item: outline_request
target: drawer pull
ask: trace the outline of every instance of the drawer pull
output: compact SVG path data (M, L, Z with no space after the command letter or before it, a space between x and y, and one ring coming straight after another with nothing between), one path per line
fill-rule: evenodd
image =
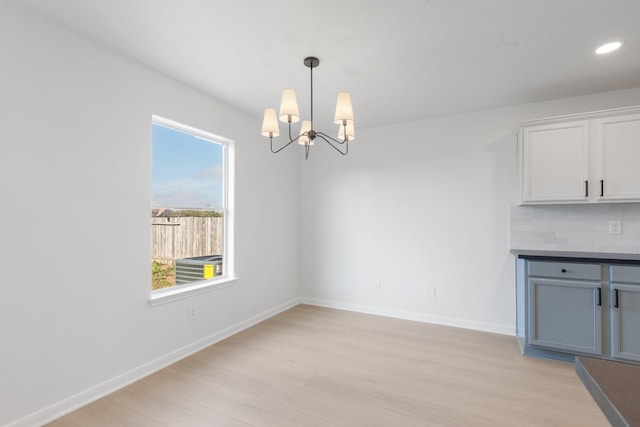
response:
M600 196L603 197L604 195L604 180L600 180Z
M567 270L563 268L561 271L562 273L566 273L567 271Z
M585 197L588 197L589 193L588 192L588 180L585 180Z

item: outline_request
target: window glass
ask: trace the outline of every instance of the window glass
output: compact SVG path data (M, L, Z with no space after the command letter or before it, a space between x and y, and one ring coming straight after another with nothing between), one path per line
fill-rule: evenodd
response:
M182 286L191 283L219 279L225 275L226 220L227 212L226 200L227 184L226 161L226 143L214 135L163 119L155 118L152 124L152 189L151 222L152 245L151 290Z

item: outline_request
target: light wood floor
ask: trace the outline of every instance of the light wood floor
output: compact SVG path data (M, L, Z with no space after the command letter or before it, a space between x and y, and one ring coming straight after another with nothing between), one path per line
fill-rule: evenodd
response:
M50 426L336 426L605 426L609 425L569 364L523 358L513 337L300 305L219 343L58 420Z

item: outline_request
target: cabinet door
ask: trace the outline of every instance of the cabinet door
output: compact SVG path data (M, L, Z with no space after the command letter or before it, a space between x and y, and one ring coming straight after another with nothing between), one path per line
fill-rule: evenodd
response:
M612 284L610 300L611 302L611 333L612 357L640 362L640 285L632 285Z
M591 282L569 281L530 278L528 284L529 290L528 299L529 311L529 331L528 344L537 346L585 354L602 355L602 334L601 293L600 282Z
M597 128L598 173L597 194L602 201L611 200L640 200L640 167L638 167L638 159L640 159L640 114L597 119Z
M587 200L588 192L587 186L589 161L588 156L589 142L588 121L577 121L568 123L534 126L522 129L520 149L521 161L522 198L523 203L550 202L583 202Z

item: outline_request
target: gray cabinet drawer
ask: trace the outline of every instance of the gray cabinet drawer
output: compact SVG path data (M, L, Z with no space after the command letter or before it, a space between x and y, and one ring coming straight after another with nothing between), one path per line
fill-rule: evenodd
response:
M610 278L611 282L638 283L640 284L640 266L619 266L613 265L610 272L611 276Z
M602 268L600 264L589 264L573 263L557 262L535 261L529 261L529 276L534 277L542 277L568 279L601 281Z

